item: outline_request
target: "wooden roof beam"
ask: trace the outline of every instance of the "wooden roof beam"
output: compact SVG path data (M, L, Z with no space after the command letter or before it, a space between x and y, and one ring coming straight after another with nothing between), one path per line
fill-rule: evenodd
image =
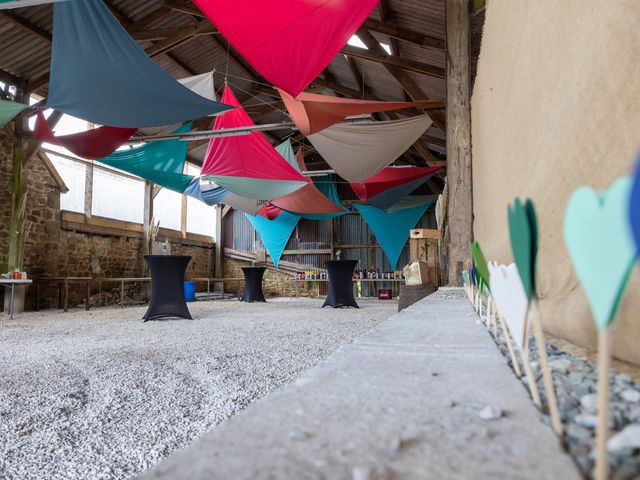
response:
M383 34L387 35L390 37L409 42L419 46L429 47L444 51L445 44L444 40L400 27L390 20L380 21L370 18L366 19L361 28Z
M441 79L445 79L445 70L440 67L392 55L383 54L370 48L368 49L345 45L340 53L358 58L400 68L406 70Z

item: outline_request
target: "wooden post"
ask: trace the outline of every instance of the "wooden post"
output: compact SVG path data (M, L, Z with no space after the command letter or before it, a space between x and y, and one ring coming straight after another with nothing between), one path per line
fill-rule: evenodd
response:
M85 165L85 181L84 204L84 212L87 223L91 219L92 213L92 198L93 186L94 168L92 163Z
M11 204L11 214L9 222L9 239L8 262L8 270L12 270L23 267L23 257L25 238L24 231L25 227L27 194L26 179L23 172L25 139L23 138L25 127L25 120L20 120L15 123L15 140L12 159ZM16 85L16 90L15 101L25 103L26 94L24 85Z
M143 255L142 262L142 276L144 277L148 276L148 268L144 259L144 255L151 254L152 252L152 241L153 219L153 198L154 184L148 181L145 181L143 216L143 231L142 254Z
M469 57L469 0L445 0L446 22L446 82L447 88L446 111L447 168L449 196L448 200L449 254L449 285L459 285L461 274L469 257L469 245L473 239L472 169L471 156L470 84Z
M215 208L215 268L215 276L218 278L223 278L223 267L222 263L223 259L222 254L223 250L222 227L222 223L223 219L222 214L222 205L218 204ZM224 290L224 284L223 286L223 292Z
M187 224L187 195L183 193L182 197L181 210L181 238L186 238Z

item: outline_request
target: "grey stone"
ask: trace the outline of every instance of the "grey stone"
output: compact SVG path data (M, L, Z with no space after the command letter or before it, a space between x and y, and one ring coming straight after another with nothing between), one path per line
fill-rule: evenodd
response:
M614 453L626 449L631 449L640 448L640 424L630 424L621 431L611 437L607 444L608 451Z
M491 405L487 405L484 409L479 412L480 419L489 420L496 420L502 417L503 413L501 409L497 407Z
M598 419L596 415L586 414L580 414L574 417L574 421L579 425L586 428L592 429L596 427Z
M553 370L562 372L566 372L568 370L572 363L570 359L566 358L561 358L550 361L549 362L549 367Z
M597 408L598 398L597 394L593 393L594 394L588 394L581 397L580 402L582 408L584 412L591 413L597 413Z
M627 389L623 391L622 391L620 395L620 396L623 400L627 402L634 403L640 402L640 391L639 391L632 389Z

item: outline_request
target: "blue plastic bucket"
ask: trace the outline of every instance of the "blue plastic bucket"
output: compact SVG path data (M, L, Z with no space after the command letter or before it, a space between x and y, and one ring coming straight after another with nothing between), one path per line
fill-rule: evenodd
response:
M185 301L190 302L196 301L195 300L195 283L190 281L185 281L184 284L184 293Z

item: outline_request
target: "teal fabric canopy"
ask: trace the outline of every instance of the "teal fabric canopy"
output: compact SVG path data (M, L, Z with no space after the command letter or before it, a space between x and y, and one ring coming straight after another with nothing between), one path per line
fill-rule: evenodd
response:
M12 120L15 116L27 108L28 108L28 105L23 104L16 102L12 102L8 101L0 100L0 128Z
M377 240L387 257L393 269L396 269L399 258L406 243L410 235L410 231L416 224L424 214L433 201L427 201L427 202L390 212L367 205L361 204L353 204L370 227L375 235Z
M264 244L267 251L272 258L274 265L278 267L280 259L287 243L300 218L300 217L289 212L283 211L279 216L272 220L269 220L261 215L252 216L245 214L260 236Z
M118 151L97 161L130 173L172 190L182 193L187 189L194 177L183 173L188 147L188 142L179 140L168 140L164 141L153 141L129 150ZM191 122L188 122L171 133L183 133L191 130Z
M301 172L300 168L293 149L290 139L289 138L274 148L292 167L294 167L297 171Z
M102 125L126 128L137 128L170 125L229 110L228 106L206 99L178 82L161 69L129 35L102 0L73 0L56 3L53 9L53 32L50 77L47 104L49 108Z
M348 210L343 205L339 199L335 183L331 179L329 175L324 175L326 176L314 177L314 183L315 185L321 193L343 210L342 212L318 214L297 214L302 218L312 220L320 220L334 218L348 213Z

